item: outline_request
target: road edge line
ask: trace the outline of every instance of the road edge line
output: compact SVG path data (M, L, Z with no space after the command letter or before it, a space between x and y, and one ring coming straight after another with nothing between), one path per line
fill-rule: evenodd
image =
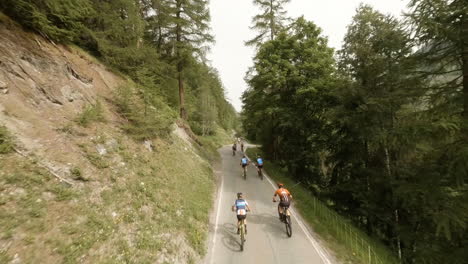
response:
M217 200L216 212L215 223L215 227L212 242L212 247L210 259L209 264L213 264L216 246L215 248L215 244L217 235L219 219L221 202L223 194L223 186L224 182L222 170L222 162L221 164L221 172L219 173L220 179L220 183L218 191ZM221 159L222 161L222 156Z

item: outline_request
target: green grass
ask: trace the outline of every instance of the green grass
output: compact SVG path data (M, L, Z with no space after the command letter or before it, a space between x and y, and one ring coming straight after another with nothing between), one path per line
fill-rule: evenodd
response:
M210 162L202 157L215 157L217 148L231 139L222 130L218 135L202 139L211 144L209 148L192 147L173 134L170 138L155 140L155 151L151 152L142 148L140 144L126 137L119 138L119 148L103 156L90 155L94 150L87 144L80 145L84 155L91 159L98 170L106 166L98 165L103 161L108 163L109 169L101 170L96 180L76 182L73 187L60 183L46 170L39 168L38 165L13 154L0 155L0 191L5 194L20 189L22 194L0 196L0 238L8 242L16 239L19 235L25 238L14 243L23 249L19 257L27 263L33 263L38 257L45 254L52 257L58 263L77 263L83 261L91 263L156 263L161 255L169 257L166 261L171 262L171 256L183 256L183 263L197 263L206 252L205 245L209 230L209 213L212 206L215 181ZM78 181L83 174L79 167L71 167L71 177ZM113 168L111 162L118 155L125 163L125 167ZM14 251L0 252L0 262L12 259ZM103 143L99 139L91 144Z
M302 216L313 228L334 252L338 259L347 263L395 264L399 262L383 244L371 238L352 224L349 220L333 211L302 186L294 182L291 178L287 177L287 171L274 163L265 161L265 170L274 181L284 183L286 188L292 192L295 201L294 205ZM264 156L261 150L257 148L248 148L247 153L250 157L254 157L258 153Z

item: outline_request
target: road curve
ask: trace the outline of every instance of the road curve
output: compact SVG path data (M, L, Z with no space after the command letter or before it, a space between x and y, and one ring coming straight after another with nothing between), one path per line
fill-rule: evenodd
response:
M216 172L220 178L219 188L214 212L211 218L211 228L208 254L205 259L205 264L235 264L240 263L245 264L280 263L303 264L332 264L327 255L308 231L302 221L297 219L293 210L292 224L293 234L291 238L287 237L284 224L279 221L276 209L277 204L272 202L274 189L270 180L266 178L262 181L258 177L254 166L248 166L247 181L241 177L240 152L233 156L229 145L219 149L222 160L222 164ZM237 192L243 192L252 210L247 218L248 233L244 251L240 251L239 237L236 233L236 214L230 210L235 200Z

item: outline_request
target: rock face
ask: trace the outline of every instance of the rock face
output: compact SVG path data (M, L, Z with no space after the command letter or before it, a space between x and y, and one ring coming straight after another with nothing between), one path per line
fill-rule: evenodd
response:
M8 92L7 86L8 88L7 83L0 81L0 94L8 94L9 90Z
M114 90L124 82L122 78L113 74L87 54L77 49L54 44L32 33L23 32L21 28L0 22L0 124L5 126L14 135L20 149L27 155L33 154L39 157L44 164L53 164L54 171L64 178L68 178L69 163L81 169L84 175L96 175L96 168L77 146L90 143L88 136L97 132L79 128L74 121L82 113L84 108L93 103L98 99L103 102L110 101L114 94ZM105 113L109 123L99 128L109 135L120 133L116 124L112 122L121 118L109 111ZM92 149L96 155L104 155L116 148L117 143L112 141ZM103 109L110 107L103 103Z

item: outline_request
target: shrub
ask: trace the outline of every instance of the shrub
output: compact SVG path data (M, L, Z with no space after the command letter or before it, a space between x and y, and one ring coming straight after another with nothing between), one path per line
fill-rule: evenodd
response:
M93 122L104 122L105 120L104 116L103 115L103 109L102 104L98 101L94 104L93 104L86 106L76 119L75 121L81 126L86 127Z
M13 144L11 136L7 130L4 126L0 126L0 154L5 154L13 151Z

